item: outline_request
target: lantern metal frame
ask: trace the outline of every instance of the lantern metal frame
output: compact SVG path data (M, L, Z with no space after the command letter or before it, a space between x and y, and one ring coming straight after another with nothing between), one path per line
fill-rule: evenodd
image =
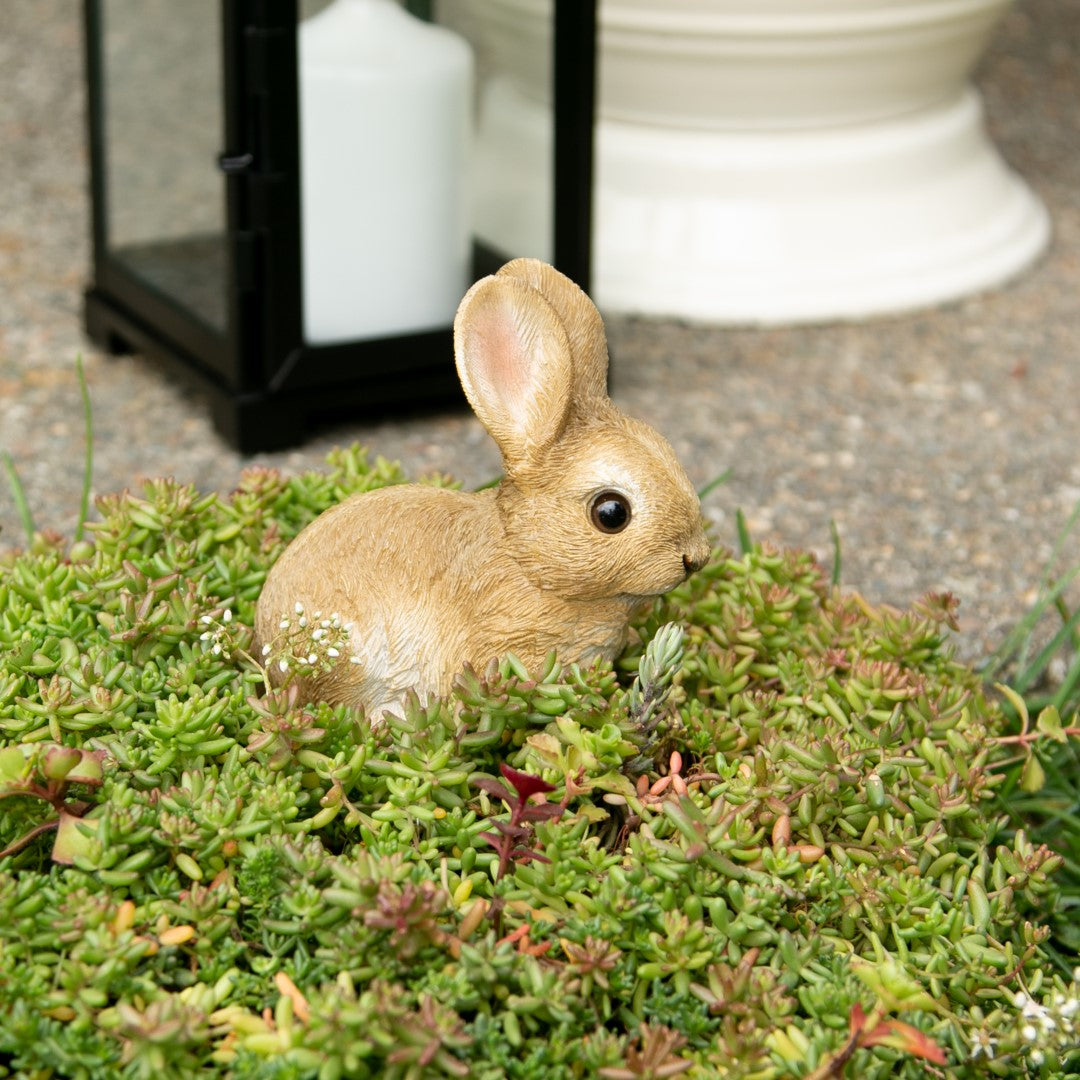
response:
M226 329L222 332L139 275L108 245L107 122L102 44L102 0L84 0L93 263L92 280L84 295L84 323L90 339L110 352L135 352L196 387L207 399L215 427L234 448L248 454L302 443L315 425L327 419L411 412L464 401L453 365L451 328L326 345L308 345L303 338L297 30L297 0L221 0L224 148L218 160L225 184ZM596 20L596 0L553 0L553 262L587 290L590 281ZM490 273L512 255L474 244L474 275Z

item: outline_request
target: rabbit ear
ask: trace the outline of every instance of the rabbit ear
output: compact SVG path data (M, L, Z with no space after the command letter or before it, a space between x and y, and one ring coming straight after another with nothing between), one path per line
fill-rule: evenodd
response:
M455 321L455 357L459 375L468 401L501 450L508 474L537 462L562 433L570 413L573 378L570 346L567 333L555 309L533 288L517 278L490 276L476 283L462 299Z
M559 315L569 339L574 368L574 403L593 402L598 398L607 398L608 354L604 326L599 312L587 294L569 278L547 263L531 258L518 258L504 265L498 272L499 276L513 277L524 281L541 293Z

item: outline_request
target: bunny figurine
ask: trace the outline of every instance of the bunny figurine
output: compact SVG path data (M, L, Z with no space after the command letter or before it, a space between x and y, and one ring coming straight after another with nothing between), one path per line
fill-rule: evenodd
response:
M362 705L372 717L399 710L406 694L445 695L466 662L480 669L510 650L533 671L553 648L565 663L614 658L625 645L629 620L642 603L670 589L704 564L710 555L697 496L668 442L649 426L624 415L607 396L607 347L600 314L584 292L554 268L535 259L517 259L472 286L458 307L454 331L455 362L467 399L501 451L506 472L499 486L470 494L420 485L398 485L357 494L323 513L293 540L270 571L257 606L257 643L271 643L294 610L337 614L348 634L351 659L306 679L301 688L308 699Z

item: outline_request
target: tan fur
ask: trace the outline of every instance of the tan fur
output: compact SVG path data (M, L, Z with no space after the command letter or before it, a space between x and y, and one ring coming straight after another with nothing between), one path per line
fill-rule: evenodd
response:
M350 645L358 663L343 662L303 686L310 698L361 705L373 715L399 707L406 693L445 694L466 661L479 668L510 650L534 670L554 648L565 662L615 657L625 644L628 621L642 602L675 586L709 557L697 497L668 443L650 427L621 413L606 395L607 352L601 317L583 292L549 265L522 258L472 286L459 307L455 325L455 359L468 400L502 451L506 477L496 489L470 494L408 484L359 494L330 509L300 533L271 570L257 607L257 643L273 641L281 619L299 603L307 612L338 613L350 628ZM589 519L591 497L608 488L624 493L633 505L630 524L619 534L602 534Z

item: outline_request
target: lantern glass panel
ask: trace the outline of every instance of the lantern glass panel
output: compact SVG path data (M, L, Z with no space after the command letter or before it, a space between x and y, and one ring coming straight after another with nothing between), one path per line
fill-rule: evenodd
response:
M470 134L473 100L472 53L466 41L390 0L336 0L311 14L312 5L302 6L297 36L304 335L308 345L331 345L358 339L376 339L448 328L464 291L471 282L472 246L469 206Z
M103 94L107 121L104 143L105 185L105 235L109 253L147 286L222 334L227 328L226 214L224 180L216 159L223 145L221 13L219 0L101 0Z
M477 241L484 247L503 256L531 256L553 262L553 28L554 0L436 0L434 7L436 20L463 35L472 45L476 60L476 125L473 155L473 220Z

